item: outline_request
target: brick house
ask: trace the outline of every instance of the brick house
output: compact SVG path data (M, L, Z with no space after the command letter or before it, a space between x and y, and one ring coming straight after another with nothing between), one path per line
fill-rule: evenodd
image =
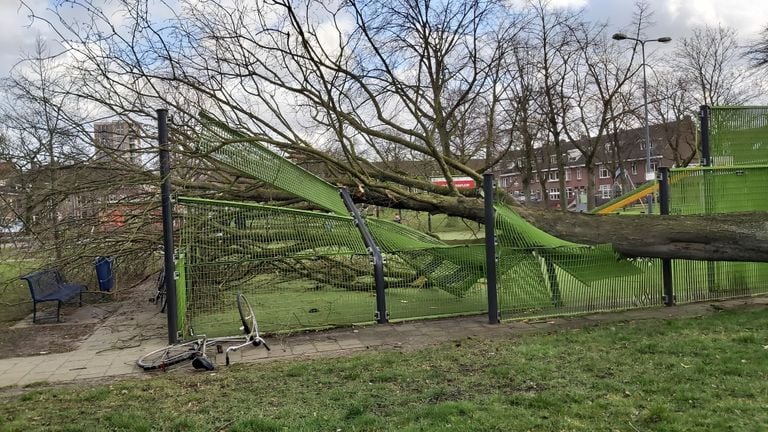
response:
M606 136L598 146L594 164L594 187L595 200L598 205L626 192L646 182L646 157L644 127L621 131L613 138ZM519 151L511 154L499 177L500 185L521 201L545 202L555 206L561 195L556 159L556 155L547 153L547 148L539 147L533 150L535 160L530 167L530 197L523 197L523 176L531 162L523 159ZM655 172L660 166L671 167L696 163L696 128L690 117L679 121L650 126L651 143L651 171ZM563 159L565 167L565 185L569 203L573 204L578 193L586 193L588 176L585 158L571 141L563 144Z

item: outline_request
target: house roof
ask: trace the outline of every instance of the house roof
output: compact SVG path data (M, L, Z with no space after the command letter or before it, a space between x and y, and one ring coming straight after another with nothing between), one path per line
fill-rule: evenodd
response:
M645 140L645 127L639 127L622 131L617 134L606 134L602 136L595 150L594 160L597 164L606 163L614 163L618 160L624 161L641 160L646 159ZM679 121L650 125L649 130L652 144L651 153L653 158L661 157L666 161L674 161L674 149L670 142L677 138L685 140L687 144L677 151L689 152L686 156L692 157L695 152L696 140L695 142L696 127L689 116ZM560 146L566 158L565 165L574 167L586 165L586 159L579 148L586 149L591 148L586 138L576 142L567 141ZM514 174L519 172L519 163L524 163L522 150L516 150L511 152L507 159L511 161L502 171L502 175ZM540 146L534 149L535 156L541 161L540 170L554 169L554 164L550 167L549 158L554 155L551 147ZM533 171L537 171L535 166Z

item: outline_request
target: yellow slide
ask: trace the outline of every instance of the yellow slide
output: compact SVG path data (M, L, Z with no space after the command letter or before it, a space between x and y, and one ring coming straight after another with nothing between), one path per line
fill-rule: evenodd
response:
M644 198L646 196L657 192L659 187L657 180L652 180L627 193L612 200L592 210L590 213L594 214L603 215L613 213Z

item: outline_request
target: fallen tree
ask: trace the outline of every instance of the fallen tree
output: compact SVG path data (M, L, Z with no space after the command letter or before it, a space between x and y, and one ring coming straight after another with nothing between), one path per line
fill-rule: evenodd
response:
M564 11L547 9L542 3L529 10L510 9L505 3L489 0L430 2L349 1L331 5L317 0L224 4L220 1L198 2L181 0L159 20L135 2L121 2L122 14L104 12L91 0L66 1L66 6L82 10L82 14L54 9L30 15L47 22L71 55L72 76L80 84L68 90L68 96L95 103L112 113L152 123L155 107L169 107L174 116L171 126L177 150L194 151L200 126L196 115L202 108L299 164L313 164L327 181L352 188L357 202L461 217L483 222L482 202L477 191L458 190L452 178L465 175L481 182L481 173L504 162L519 135L542 128L526 129L516 114L523 105L519 84L524 73L535 91L526 95L525 106L539 107L526 122L545 124L556 131L573 118L565 83L579 72L566 61L573 49L549 52L564 61L555 64L545 58L547 80L536 82L542 59L528 44L542 27L557 37L546 40L557 48L581 37L583 29L593 27L576 16L560 19ZM516 210L529 222L563 239L590 244L609 243L626 256L745 261L768 261L766 214L650 217L601 217L516 206ZM242 182L235 171L222 181L207 181L222 174L218 171L177 180L177 187L204 196L303 206L295 197ZM415 176L400 166L403 161L426 161L448 182L446 187L432 185L425 175ZM534 30L528 25L533 17L543 24ZM593 43L605 39L590 36L579 43ZM482 166L470 166L470 160L480 158ZM71 20L86 16L87 25ZM526 55L512 55L524 46ZM535 138L546 143L546 133ZM177 158L182 165L193 159Z

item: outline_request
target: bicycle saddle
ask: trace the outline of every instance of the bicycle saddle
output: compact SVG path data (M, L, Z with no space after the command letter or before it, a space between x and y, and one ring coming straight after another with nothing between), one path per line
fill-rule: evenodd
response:
M202 357L195 357L192 362L192 366L196 369L203 369L209 371L211 371L215 369L214 365L213 364L208 358Z

